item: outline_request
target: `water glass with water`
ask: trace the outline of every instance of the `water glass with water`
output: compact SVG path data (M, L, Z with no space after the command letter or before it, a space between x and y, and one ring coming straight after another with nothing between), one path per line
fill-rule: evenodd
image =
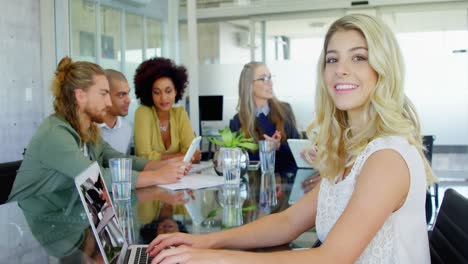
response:
M131 195L131 186L132 164L132 160L128 158L114 158L109 160L109 167L111 171L112 186L112 190L113 196L114 201L119 201L126 200L130 199Z
M241 153L242 155L241 149L237 148L221 148L219 152L220 161L222 165L223 170L224 184L234 184L239 185L240 181L240 171Z
M223 204L222 229L230 228L242 225L242 202L240 192L240 185L229 184L223 186L222 192L223 198Z
M268 140L260 140L259 143L259 152L260 156L261 168L262 172L271 171L275 172L274 171L275 167L275 162L276 144L274 141Z
M274 141L264 140L260 140L259 143L259 148L262 174L261 175L260 193L259 198L259 204L260 208L265 209L269 209L272 207L277 205L276 188L276 180L274 171L275 167L275 162L276 144Z
M128 245L135 244L135 241L136 243L135 236L133 218L133 214L131 202L130 200L123 200L121 201L116 201L114 204L120 227L123 232L124 239L126 240Z

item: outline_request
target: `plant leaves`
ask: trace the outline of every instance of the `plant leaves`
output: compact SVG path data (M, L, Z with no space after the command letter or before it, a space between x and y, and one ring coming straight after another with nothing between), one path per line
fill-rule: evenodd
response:
M216 208L218 209L214 209L209 212L206 218L206 219L210 219L215 217L217 213L217 211L221 208Z
M258 149L258 145L252 137L248 138L244 138L244 134L242 131L238 131L232 132L229 127L225 127L224 129L218 131L221 137L221 140L217 137L209 137L208 140L213 143L219 146L232 148L237 147L241 147L247 149L253 150L257 150Z
M239 143L238 145L244 148L252 150L257 150L258 148L258 144L254 143L253 143L241 142L243 143Z
M223 133L220 133L224 143L224 146L228 147L232 147L233 135L233 133L228 129L230 128L226 128L226 129L221 132Z
M253 210L257 209L257 208L256 204L252 204L248 206L243 208L242 209L243 212L253 211Z
M222 146L226 146L224 142L219 140L218 138L211 137L207 139L209 140L209 141L217 145Z

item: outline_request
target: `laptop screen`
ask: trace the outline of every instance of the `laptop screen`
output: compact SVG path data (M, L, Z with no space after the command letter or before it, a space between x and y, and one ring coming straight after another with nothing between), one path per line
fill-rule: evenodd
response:
M95 239L96 239L101 252L105 255L104 261L107 263L111 263L117 260L122 249L127 247L124 236L118 222L116 214L109 196L109 193L105 185L97 163L95 163L75 179L75 182L78 188L81 199L87 213Z

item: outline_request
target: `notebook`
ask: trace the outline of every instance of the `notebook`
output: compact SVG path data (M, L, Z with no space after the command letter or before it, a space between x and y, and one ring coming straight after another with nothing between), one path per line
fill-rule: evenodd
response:
M288 139L287 141L292 153L297 167L300 168L312 168L310 164L305 161L300 155L302 151L311 146L311 142L309 140L305 139Z
M313 175L316 171L315 169L297 169L296 174L291 192L289 197L288 204L291 205L298 201L298 200L304 196L304 191L302 188L302 184L304 180Z
M110 196L105 184L97 162L95 162L75 178L75 184L78 190L79 195L89 220L93 235L99 248L101 256L105 263L151 263L146 252L147 245L128 245L125 239L124 234L118 222L115 209L110 199Z

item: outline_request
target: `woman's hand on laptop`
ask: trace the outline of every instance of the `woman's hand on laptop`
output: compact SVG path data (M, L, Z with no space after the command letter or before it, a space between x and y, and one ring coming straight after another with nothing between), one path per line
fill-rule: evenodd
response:
M237 255L239 253L235 251L229 251L206 249L200 249L182 245L183 246L168 249L164 250L152 260L152 264L167 263L173 264L200 263L228 263L239 262Z
M208 239L203 239L204 235L196 235L184 233L172 233L170 234L162 234L157 236L149 245L147 249L148 254L153 257L160 253L162 250L183 245L186 245L191 247L200 248L209 248Z

